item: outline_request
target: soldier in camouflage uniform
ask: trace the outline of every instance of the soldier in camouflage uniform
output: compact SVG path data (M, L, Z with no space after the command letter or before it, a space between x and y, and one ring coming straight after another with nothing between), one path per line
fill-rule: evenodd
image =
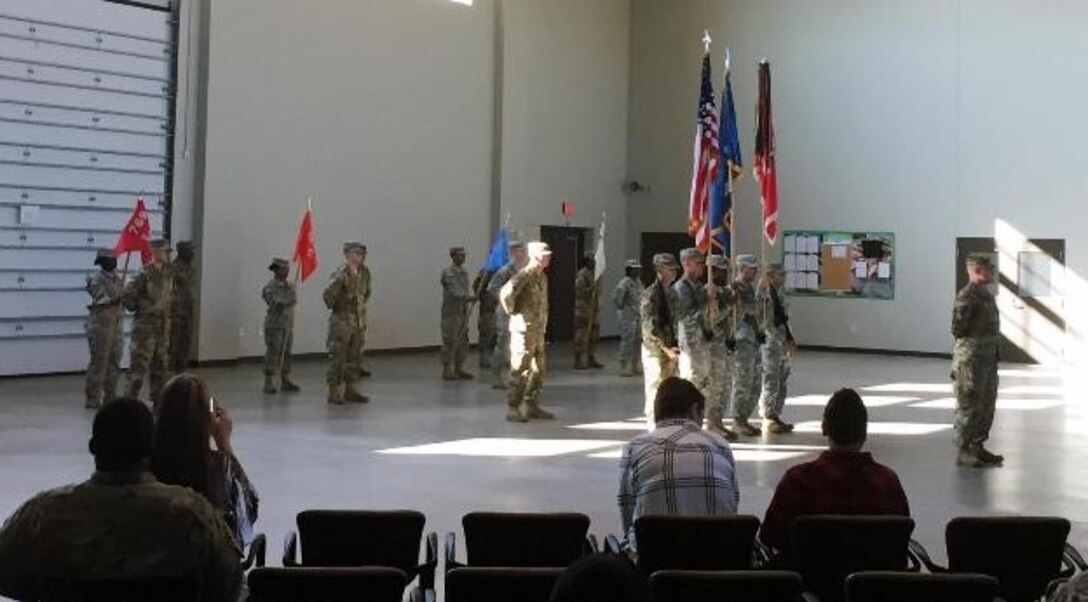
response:
M480 269L480 271L473 283L473 292L478 300L478 344L479 366L481 370L490 369L492 365L491 359L495 349L497 338L495 327L495 313L498 303L495 297L487 293L488 286L496 270Z
M766 341L766 312L762 302L757 295L758 264L755 255L738 255L737 264L740 274L733 284L737 307L736 344L734 356L730 414L734 422L734 429L739 435L756 436L761 435L761 430L748 422L757 404L761 390L761 347Z
M473 375L464 370L463 365L468 353L469 344L468 329L468 322L475 297L469 287L467 271L463 268L466 255L463 247L454 247L449 250L452 264L443 271L440 278L443 291L441 311L442 358L444 368L443 380L473 379Z
M126 285L122 300L124 307L135 313L132 330L130 348L130 366L127 377L126 397L138 398L145 379L149 379L149 390L152 403L157 403L168 376L168 354L173 286L167 261L170 246L166 240L157 239L150 242L152 262L147 265Z
M170 276L173 284L173 291L172 295L169 358L169 367L173 373L182 373L187 370L191 352L193 318L195 313L196 273L193 265L194 255L194 244L189 241L179 241L176 246L177 257L169 265Z
M122 292L121 278L115 272L117 261L109 249L98 250L94 263L101 267L100 271L86 279L86 290L91 298L84 326L89 346L90 359L86 373L85 408L95 409L116 396L116 386L122 352L121 304Z
M331 310L328 325L327 349L330 356L330 362L326 375L328 390L327 403L339 405L349 402L366 403L370 399L358 392L355 384L362 372L362 358L366 329L366 306L371 294L371 274L365 264L366 246L358 242L346 242L343 246L346 263L332 274L330 282L323 292L324 303Z
M678 368L679 376L695 385L703 395L705 400L709 398L707 388L710 369L710 329L708 323L708 288L704 287L703 280L705 273L705 256L695 248L684 248L680 254L680 262L684 273L673 285L675 303L674 310L674 317L677 321L677 337L680 354Z
M529 263L515 274L500 290L500 301L509 316L511 380L508 397L508 408L506 416L507 421L524 422L530 419L553 419L553 414L540 406L539 397L543 382L543 375L546 369L545 342L548 314L548 285L545 271L550 263L552 253L549 246L542 242L531 242L528 246Z
M711 285L715 291L713 301L717 304L716 311L711 315L710 326L712 334L710 342L710 368L707 387L705 415L706 429L720 434L730 441L736 441L737 434L724 425L722 420L728 404L731 386L733 355L735 344L733 337L733 313L734 295L730 286L728 260L722 255L711 255L709 262L711 266Z
M301 389L289 379L293 338L294 309L297 303L296 285L288 281L289 263L286 258L273 257L268 269L274 273L273 278L262 288L262 297L267 306L266 315L263 326L266 349L264 368L264 394L276 394L278 389L287 392L296 392Z
M987 450L984 446L993 423L998 386L998 372L1000 328L1000 318L995 298L989 287L993 281L993 268L988 257L980 255L968 257L967 264L969 282L956 296L952 314L952 334L955 338L952 369L956 399L955 424L959 451L957 457L957 464L976 467L1001 465L1004 458Z
M794 426L781 418L787 395L787 383L790 373L791 358L797 346L789 322L788 306L782 292L785 279L785 270L781 263L773 263L766 266L765 278L758 290L758 297L763 303L767 317L767 338L762 350L763 387L760 402L764 429L772 433L791 433Z
M627 260L625 267L625 276L617 285L613 292L612 300L616 310L621 337L617 354L621 376L630 377L641 373L640 351L641 345L640 300L643 290L640 280L641 266L638 260Z
M595 277L595 260L591 255L582 259L582 264L576 275L575 284L574 337L574 369L599 368L604 367L595 359L595 352L599 336L599 285Z
M501 390L507 388L508 384L510 360L510 342L509 317L499 300L500 291L505 284L521 269L527 264L528 260L525 244L519 241L513 241L509 243L510 261L495 273L488 284L487 294L495 300L495 330L497 339L492 362L494 378L492 388Z
M652 430L655 424L654 403L659 386L667 377L676 376L679 356L674 308L675 300L673 286L679 266L671 253L658 253L652 258L656 273L655 281L643 291L640 301L640 317L642 340L641 354L644 373L645 402L644 409L647 419L648 428Z
M154 434L153 418L146 405L134 399L120 399L106 403L95 417L90 445L96 469L89 480L39 493L21 506L0 530L0 596L21 600L50 600L43 586L52 577L75 577L87 579L175 578L181 574L197 578L201 584L199 602L237 601L241 584L240 552L226 523L204 497L191 489L159 483L148 469Z

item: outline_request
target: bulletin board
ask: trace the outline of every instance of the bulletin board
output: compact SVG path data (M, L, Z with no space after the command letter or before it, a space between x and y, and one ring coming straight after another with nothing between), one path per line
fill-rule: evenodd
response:
M790 295L889 300L894 299L895 281L895 234L888 232L856 232L796 230L784 232L782 260L786 271L785 291Z

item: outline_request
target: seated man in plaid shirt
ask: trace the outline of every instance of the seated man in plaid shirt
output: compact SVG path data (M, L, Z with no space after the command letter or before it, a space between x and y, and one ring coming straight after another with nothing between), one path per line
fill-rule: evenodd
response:
M655 429L650 432L637 436L626 445L622 453L619 501L626 547L634 548L634 521L641 516L654 515L720 516L736 514L739 500L734 458L728 442L719 433L701 429L705 399L692 382L670 376L661 383L654 402Z
M790 468L781 479L768 509L759 536L761 541L788 559L792 525L796 518L806 515L822 514L843 515L910 515L907 498L899 479L893 470L874 461L870 453L861 451L867 436L867 410L859 394L852 389L844 388L834 393L825 407L821 429L830 446L816 460Z

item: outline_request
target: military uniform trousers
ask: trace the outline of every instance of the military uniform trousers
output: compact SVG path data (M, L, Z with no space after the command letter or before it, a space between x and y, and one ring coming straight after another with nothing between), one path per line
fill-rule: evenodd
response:
M496 338L496 343L492 360L493 369L496 382L506 384L510 373L509 368L511 364L511 351L509 325L509 315L499 306L496 310L494 319Z
M639 351L641 348L641 326L638 316L632 317L627 316L622 312L617 312L620 335L621 336L617 353L617 360L622 365L638 361L640 356Z
M266 352L263 372L267 376L273 376L278 374L282 377L288 376L291 371L291 357L293 341L293 334L291 328L270 328L266 327L264 333Z
M172 372L176 374L185 372L188 368L191 351L192 331L192 313L175 313L172 317L170 331L169 365Z
M753 341L742 339L737 341L734 356L731 401L729 409L729 418L747 420L755 409L758 403L761 390L761 369L762 359L759 344Z
M512 408L520 408L523 400L529 408L539 405L539 396L543 383L543 374L546 368L544 333L533 331L525 332L515 331L509 333L510 343L510 385L507 404Z
M574 351L575 355L581 355L587 358L594 357L600 334L599 321L588 313L576 313L574 321Z
M954 422L957 434L957 443L962 448L987 441L994 418L998 386L998 337L985 337L957 339L954 346L953 364L954 390L956 401Z
M84 326L88 342L90 357L86 375L85 392L86 400L89 405L97 405L113 399L116 395L116 388L122 354L123 341L121 323L121 311L119 306L95 306L85 320Z
M733 355L724 340L720 341L714 340L710 345L710 368L706 396L706 407L704 415L709 422L720 421L727 411L730 400L730 393L732 389Z
M462 368L469 349L469 343L467 317L464 311L460 312L448 315L444 314L441 319L442 351L442 361L444 365L453 365L458 368Z
M496 326L493 309L485 305L481 305L481 309L478 321L478 340L479 362L480 366L491 366L491 358L494 354L497 340Z
M356 323L349 318L341 319L337 318L330 320L327 339L327 350L329 354L330 360L326 375L326 382L329 387L337 387L343 384L351 385L361 377L362 371L362 357L365 339L366 326L364 322Z
M791 368L791 356L785 352L785 340L775 337L770 337L762 348L762 361L763 379L762 393L760 399L761 410L763 418L780 417L784 409L787 393L787 383Z
M138 316L134 321L131 337L130 350L130 366L127 378L126 395L133 398L138 398L145 380L149 380L149 391L152 402L157 403L168 376L168 349L170 329L170 319L165 316Z
M658 389L665 379L677 375L678 361L669 359L667 356L655 354L642 345L641 352L644 374L645 403L644 410L647 420L647 427L652 430L656 422L654 414L654 403Z

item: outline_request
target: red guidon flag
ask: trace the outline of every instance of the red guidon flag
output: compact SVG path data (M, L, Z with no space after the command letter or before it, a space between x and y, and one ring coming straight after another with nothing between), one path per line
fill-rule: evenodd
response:
M142 264L146 265L151 262L150 238L151 232L151 226L144 200L139 198L132 214L123 230L112 252L115 257L135 251L141 254Z
M303 282L317 269L319 261L314 241L314 228L312 214L312 205L309 200L307 208L303 216L294 251L293 261L298 263L300 277Z
M754 174L760 185L764 236L771 246L776 242L778 230L778 205L773 122L772 122L770 66L766 60L759 64L758 76L759 86L756 121L756 138L754 160Z

